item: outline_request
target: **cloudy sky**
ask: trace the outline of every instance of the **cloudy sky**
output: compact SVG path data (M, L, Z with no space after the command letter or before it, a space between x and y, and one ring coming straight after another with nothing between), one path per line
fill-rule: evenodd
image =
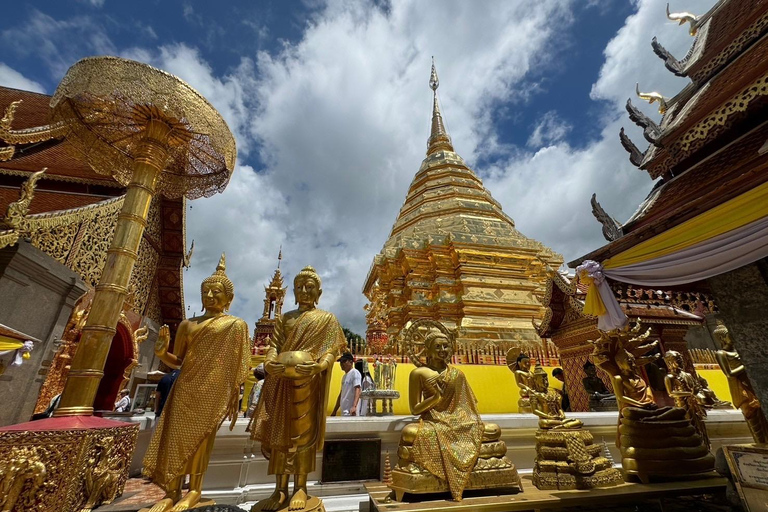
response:
M226 119L237 138L239 158L233 178L224 194L188 203L187 237L196 241L192 267L184 274L188 316L200 309L199 282L213 271L221 251L227 252L228 273L237 286L233 312L253 324L262 312L263 288L273 272L279 247L283 245L283 270L290 280L305 264L313 264L325 281L321 307L335 312L345 326L365 332L362 285L375 254L380 252L425 152L431 114L430 57L435 56L441 84L439 94L446 125L458 153L472 166L524 235L540 240L571 260L605 243L588 204L593 191L607 211L621 221L626 220L653 185L647 174L632 167L617 138L622 125L641 150L646 146L639 129L629 121L623 107L635 86L673 96L689 82L669 73L650 49L653 36L680 59L693 43L686 29L666 19L664 0L426 0L182 1L160 0L51 0L8 3L0 24L0 81L2 85L51 94L69 66L86 55L110 54L141 60L178 75L207 97ZM715 0L672 0L672 9L704 14ZM633 101L654 119L660 118L653 107Z

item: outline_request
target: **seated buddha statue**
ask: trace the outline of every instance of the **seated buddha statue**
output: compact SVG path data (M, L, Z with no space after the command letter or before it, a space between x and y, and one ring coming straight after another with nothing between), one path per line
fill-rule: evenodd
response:
M539 429L536 433L536 450L537 454L534 465L533 482L537 488L550 490L587 489L618 484L622 480L621 473L612 467L611 461L602 455L601 445L595 444L592 434L587 430L582 428L582 420L566 417L561 404L561 395L555 389L549 388L548 375L537 361L533 374L532 388L530 395L532 411L539 419Z
M506 444L500 440L501 430L496 424L483 424L477 409L477 401L463 373L450 363L454 348L454 337L441 323L430 320L417 320L408 329L404 338L411 360L417 367L409 375L409 403L412 414L419 416L419 422L407 425L402 431L398 453L398 463L392 472L391 487L395 492L396 499L400 502L405 493L413 494L450 492L454 500L461 500L464 490L475 489L510 488L516 492L523 489L514 465L506 457Z
M655 402L651 389L641 376L639 367L657 359L661 354L646 355L657 348L658 342L646 343L651 329L641 334L639 320L634 328L627 327L602 333L600 339L592 341L594 348L592 359L605 371L611 375L619 410L619 425L617 435L617 447L621 449L623 471L625 480L635 477L644 483L649 483L651 479L665 479L685 478L695 474L712 471L714 467L714 458L708 449L703 438L692 423L685 409L678 407L659 407Z
M544 430L553 429L578 429L583 425L583 421L572 418L567 418L562 408L561 401L561 395L554 389L549 387L548 375L537 361L533 374L533 389L530 393L530 401L533 414L539 418L538 424L540 429Z

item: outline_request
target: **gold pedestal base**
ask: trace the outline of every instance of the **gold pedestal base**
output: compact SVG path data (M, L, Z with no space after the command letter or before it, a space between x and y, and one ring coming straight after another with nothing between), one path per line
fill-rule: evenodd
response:
M325 512L324 504L320 498L313 496L308 496L307 502L304 508L296 510L292 510L291 512ZM264 503L267 500L263 500L253 505L249 512L262 512ZM285 503L286 504L275 512L289 512L290 499Z
M196 504L191 510L193 510L198 509L203 507L215 505L215 501L213 500L202 500ZM150 512L151 508L152 507L148 508L142 508L137 512Z
M564 430L538 430L536 434L536 446L537 456L534 464L533 483L538 489L551 490L588 489L617 485L623 481L621 472L613 467L609 460L601 456L602 447L593 443L593 435L586 429Z
M396 468L392 472L392 482L389 486L395 493L396 500L401 502L405 493L412 494L428 494L449 492L447 482L428 472L412 473ZM515 467L511 466L503 469L475 470L470 474L465 490L489 489L508 489L513 492L522 492L522 483Z
M14 512L71 512L88 511L101 504L109 503L123 492L139 429L138 425L85 416L74 416L62 418L53 418L0 428L0 489L10 489L0 500L4 501L2 510Z

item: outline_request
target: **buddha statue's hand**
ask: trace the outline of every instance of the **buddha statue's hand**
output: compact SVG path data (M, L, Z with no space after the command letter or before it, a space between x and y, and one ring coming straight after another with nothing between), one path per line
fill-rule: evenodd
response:
M170 342L170 331L168 325L164 325L160 328L154 350L156 355L159 357L161 357L167 354Z
M439 385L440 374L436 373L426 378L424 382L425 384L425 388L429 391L432 396L440 396L442 391Z
M320 373L324 370L323 366L319 363L314 361L296 365L296 372L301 375L308 376L313 376Z
M281 363L274 361L266 361L265 364L265 371L270 375L279 376L285 372L285 365Z

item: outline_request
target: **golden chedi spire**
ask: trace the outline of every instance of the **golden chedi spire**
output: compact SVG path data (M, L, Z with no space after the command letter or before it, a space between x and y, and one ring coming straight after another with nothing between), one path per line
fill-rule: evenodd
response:
M546 268L559 268L563 258L539 242L523 235L474 172L454 150L443 121L436 95L439 82L433 62L430 84L433 94L432 122L427 154L411 183L404 202L380 253L376 255L363 288L376 314L368 316L369 322L385 322L388 335L395 336L408 321L424 318L436 320L459 330L457 341L460 345L493 343L502 348L539 343L540 338L531 324L531 318L543 318L544 310L536 297L546 283Z
M428 146L427 155L430 155L440 150L454 151L450 137L446 131L440 110L436 91L439 86L439 81L433 57L429 85L433 92L433 107L430 136L428 140Z

